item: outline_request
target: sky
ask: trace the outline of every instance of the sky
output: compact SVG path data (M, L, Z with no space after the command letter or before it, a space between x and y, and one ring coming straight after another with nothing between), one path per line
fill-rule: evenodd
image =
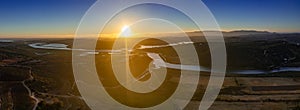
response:
M243 29L241 28L247 29L266 30L280 32L300 32L300 12L299 14L300 6L300 0L203 0L204 2L209 8L214 15L222 29L226 30L239 29Z
M112 33L118 33L123 26L126 25L130 25L131 30L135 33L147 34L156 33L169 33L181 31L174 27L176 25L181 28L185 31L192 31L199 30L197 27L189 17L176 9L164 6L165 5L149 4L142 4L144 5L139 5L128 8L122 11L111 19L106 26L106 27L103 31L103 33L107 34ZM156 11L158 10L164 10L162 11ZM169 23L164 23L167 21Z
M74 34L79 23L82 17L89 8L96 0L0 0L0 37L15 36L25 36L29 37L31 36L64 35L70 35ZM300 21L299 23L300 15L299 11L300 9L300 0L202 0L207 6L215 17L222 30L228 31L233 30L262 30L276 32L300 32ZM165 7L153 6L146 6L137 8L140 12L140 14L135 16L147 16L152 14L150 13L159 13L154 16L173 19L175 22L180 23L184 30L188 31L193 29L193 24L188 23L185 16L175 10L169 9ZM128 8L127 13L132 13L133 11ZM167 14L163 13L172 13L171 17ZM187 7L191 2L186 2ZM127 16L126 18L128 19L133 16ZM194 13L198 13L196 9ZM149 13L151 14L144 14Z

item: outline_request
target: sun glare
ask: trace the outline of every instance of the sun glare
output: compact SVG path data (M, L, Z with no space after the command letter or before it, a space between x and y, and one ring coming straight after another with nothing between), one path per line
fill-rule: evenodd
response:
M127 38L132 36L132 33L130 27L128 25L124 25L121 30L120 37L126 37Z

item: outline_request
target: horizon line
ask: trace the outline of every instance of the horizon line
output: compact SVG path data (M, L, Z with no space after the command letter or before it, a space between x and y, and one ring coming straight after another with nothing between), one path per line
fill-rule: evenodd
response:
M0 38L4 39L7 38L41 38L74 38L76 34L75 33L73 34L23 34L25 35L18 34L14 35L10 34L5 34L1 35L0 33ZM242 29L238 30L221 30L222 33L239 32L261 32L270 33L287 34L300 34L300 32L278 32L274 31L258 30L250 29L248 30ZM110 37L113 36L119 35L117 33L113 33L109 34L103 33L105 34L86 34L83 36L79 36L85 38L94 37L98 37L100 36L110 38L114 38L116 37ZM202 30L204 31L197 30L193 30L191 31L184 31L187 33L207 32L217 32L220 30ZM166 32L164 33L136 33L139 34L149 35L162 34L178 34L178 32Z

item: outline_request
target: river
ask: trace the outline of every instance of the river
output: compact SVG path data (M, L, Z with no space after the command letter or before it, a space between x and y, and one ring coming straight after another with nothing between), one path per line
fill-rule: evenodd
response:
M147 55L153 60L153 64L157 67L156 68L162 67L175 69L192 71L207 72L212 72L212 70L206 67L199 65L186 65L174 64L166 62L161 58L159 54L155 53L147 53ZM99 54L99 52L116 53L121 53L125 51L123 50L93 50L79 49L75 49L67 48L68 45L62 44L56 44L58 43L52 44L35 43L33 44L29 44L30 47L40 49L49 49L60 50L79 51L83 51L84 53L79 56L85 56L91 54ZM281 68L270 70L260 70L256 69L248 70L228 70L227 73L238 74L265 74L283 72L300 72L300 67L279 67ZM191 42L181 42L172 44L167 45L151 46L143 46L140 48L139 49L158 48L170 46L185 44L191 44ZM219 70L214 70L214 72L217 72Z

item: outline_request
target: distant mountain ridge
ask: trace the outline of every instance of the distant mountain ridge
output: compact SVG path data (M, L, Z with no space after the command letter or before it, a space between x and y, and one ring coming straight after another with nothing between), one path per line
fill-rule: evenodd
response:
M222 32L223 36L228 37L240 36L251 35L257 35L270 34L274 34L274 32L263 31L251 30L236 30L232 31L222 31L220 32ZM217 34L219 32L221 31L219 31L196 31L192 32L188 32L188 34L191 36L203 36L203 32L204 32L211 35Z

